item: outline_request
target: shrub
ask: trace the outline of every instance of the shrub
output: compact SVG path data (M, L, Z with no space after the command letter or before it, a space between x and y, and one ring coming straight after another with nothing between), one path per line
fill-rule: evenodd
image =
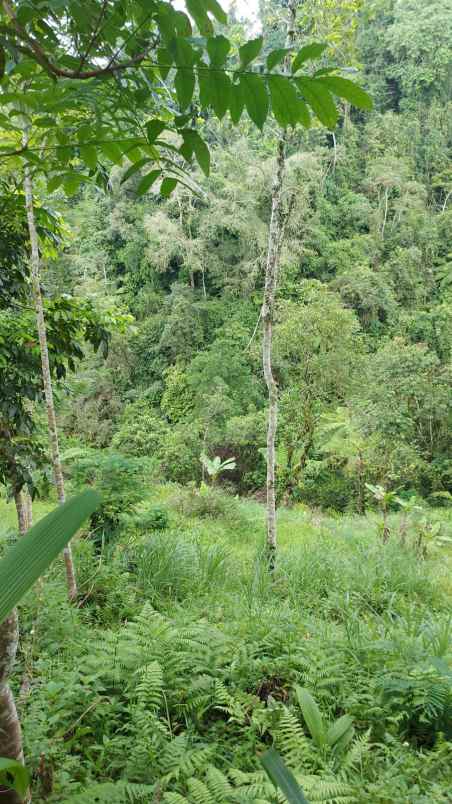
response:
M179 483L185 483L200 479L201 473L201 466L199 458L202 447L202 443L196 423L191 424L181 423L168 430L161 444L158 454L159 465L161 473L167 480Z
M112 440L113 447L118 449L123 454L135 456L153 456L158 452L168 431L168 425L147 399L140 399L127 405L124 409L118 430Z
M130 527L138 531L164 530L169 526L169 517L167 511L159 507L156 506L137 513L131 516L122 517L121 519L124 526L128 528Z
M100 507L91 517L91 522L94 531L93 536L94 541L100 542L104 539L108 539L117 528L122 514L133 511L135 507L143 498L146 492L145 478L149 471L149 465L145 460L125 456L117 452L89 450L72 455L71 479L76 487L95 486L102 496L102 503Z
M212 518L227 518L229 523L242 524L245 520L240 508L240 504L237 498L216 487L210 487L203 484L200 489L193 486L180 489L176 495L172 498L171 503L178 512L187 517Z

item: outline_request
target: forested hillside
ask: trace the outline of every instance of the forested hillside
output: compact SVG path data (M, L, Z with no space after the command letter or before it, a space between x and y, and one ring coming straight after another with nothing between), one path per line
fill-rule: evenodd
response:
M313 804L446 804L450 802L452 717L451 584L452 505L452 0L267 0L229 4L228 17L215 0L0 0L0 804Z
M339 510L359 508L362 483L377 483L425 497L450 489L450 402L452 178L450 166L450 20L447 3L439 2L427 10L415 3L365 3L357 23L352 58L360 66L376 106L374 113L357 112L345 106L335 135L316 128L290 137L286 199L290 209L284 238L277 314L275 367L280 393L280 423L278 437L279 496ZM93 359L84 364L63 403L64 434L94 448L114 447L120 454L151 457L160 476L182 483L201 479L200 453L236 458L238 469L227 477L241 494L259 491L265 484L265 425L266 391L261 368L261 330L259 326L274 158L275 125L267 127L262 136L245 125L240 130L205 119L201 124L212 150L211 178L196 174L197 194L180 185L166 202L155 192L136 199L137 178L121 183L124 170L113 167L109 195L87 187L63 210L72 235L63 255L53 262L45 279L47 287L117 305L134 316L134 326L114 341L106 364ZM346 17L338 36L349 37Z

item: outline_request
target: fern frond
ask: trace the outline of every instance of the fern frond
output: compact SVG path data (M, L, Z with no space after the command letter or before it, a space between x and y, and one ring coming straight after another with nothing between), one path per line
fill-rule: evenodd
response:
M188 779L187 785L194 804L217 804L223 800L220 798L217 802L212 796L208 788L205 783L195 778Z
M154 661L137 670L140 680L136 688L138 699L141 704L151 709L157 709L160 707L163 690L163 677L161 667L157 661Z
M223 799L225 800L232 795L232 788L226 776L214 766L209 766L206 774L207 784L215 802L221 801Z

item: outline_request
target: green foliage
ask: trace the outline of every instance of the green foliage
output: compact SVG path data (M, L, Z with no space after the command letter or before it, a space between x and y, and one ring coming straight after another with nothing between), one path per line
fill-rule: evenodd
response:
M30 780L28 772L21 762L14 760L0 757L0 783L5 787L16 791L19 795L24 796L28 789Z
M93 532L92 536L96 543L101 543L104 538L109 538L118 526L121 514L126 514L132 511L145 495L145 483L149 468L148 464L142 459L128 457L116 452L75 449L65 454L65 460L70 467L71 480L75 487L83 487L87 485L94 485L101 495L102 502L91 518Z
M6 618L22 597L38 579L67 544L86 518L99 506L100 498L96 492L89 490L73 498L42 519L34 526L10 549L0 563L0 624Z
M112 440L112 446L123 454L133 456L154 457L161 448L168 430L168 426L166 422L146 399L140 399L125 406L120 420L118 429Z
M34 694L23 702L26 751L31 772L38 767L43 748L55 776L50 800L86 800L96 794L127 802L127 791L146 798L157 783L162 800L197 802L199 794L214 802L261 800L273 804L283 800L258 766L257 757L272 743L311 802L340 797L366 802L410 795L412 772L416 774L419 799L444 799L448 786L447 747L441 736L450 717L450 681L447 665L450 637L445 568L431 556L421 563L394 540L384 547L375 534L372 521L361 518L325 519L320 526L309 522L309 514L294 509L280 512L283 547L274 579L270 583L262 561L265 582L258 583L255 554L264 530L260 519L254 521L247 539L236 539L234 526L192 518L191 525L153 533L104 558L98 571L83 553L92 547L85 539L77 546L81 589L88 593L82 608L69 609L59 571L51 571L45 580L45 612L39 595L25 599L23 655L35 650ZM38 801L42 798L36 782L33 792ZM54 734L67 735L65 740L54 740ZM248 504L250 518L255 506Z
M202 484L200 489L193 486L180 489L172 499L172 504L179 512L188 517L222 517L237 524L244 521L240 511L240 504L237 499L230 494L217 487Z

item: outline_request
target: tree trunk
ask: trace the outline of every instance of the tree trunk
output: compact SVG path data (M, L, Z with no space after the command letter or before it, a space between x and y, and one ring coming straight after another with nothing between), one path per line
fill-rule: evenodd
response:
M278 390L272 367L272 347L273 325L284 219L283 186L285 169L287 133L283 131L278 141L276 170L272 190L272 203L266 266L264 296L261 315L263 323L263 370L268 393L267 462L267 479L266 483L267 495L267 552L270 571L274 569L276 557L277 540L276 507L275 448L278 411ZM290 0L287 36L287 47L293 45L297 0ZM285 71L288 71L289 65L286 59Z
M49 439L50 443L53 469L59 504L63 504L65 500L64 481L59 449L58 434L56 420L49 360L46 328L40 282L40 257L33 202L33 186L29 166L26 164L24 183L26 209L31 248L31 276L41 356L43 381L47 412ZM69 544L64 551L69 600L74 600L77 595L77 587L71 549Z
M32 502L32 498L30 494L26 488L24 495L24 500L26 513L26 517L27 529L31 528L33 524L33 515Z
M14 664L19 638L17 609L14 609L7 619L0 625L0 757L8 758L23 762L22 740L20 724L14 700L8 681ZM14 496L17 514L19 534L24 535L27 529L26 514L23 495L20 490ZM17 804L22 800L14 791L10 791L0 785L0 804Z
M27 512L23 490L14 492L14 500L17 514L19 535L24 535L28 529Z
M16 760L23 763L22 738L20 724L14 700L8 681L14 663L18 645L18 619L16 608L0 626L0 757ZM16 793L0 785L0 804L19 804L22 800Z

